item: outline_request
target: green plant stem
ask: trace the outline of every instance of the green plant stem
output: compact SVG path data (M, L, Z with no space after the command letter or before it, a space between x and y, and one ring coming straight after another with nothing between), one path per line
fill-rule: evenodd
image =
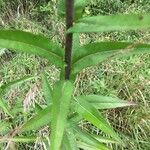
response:
M65 61L66 65L65 70L65 80L69 80L70 79L71 65L71 61L72 49L73 35L72 33L68 33L66 34L65 49ZM66 5L65 3L66 7L66 30L67 30L71 27L73 26L74 12L74 0L66 0Z

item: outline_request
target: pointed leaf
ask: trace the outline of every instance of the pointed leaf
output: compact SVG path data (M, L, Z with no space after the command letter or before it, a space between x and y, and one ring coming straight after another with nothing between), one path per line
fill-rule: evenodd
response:
M43 83L42 81L43 85L43 91L44 97L47 103L47 105L51 105L52 103L52 90L50 86L47 78L45 74L43 77Z
M37 130L43 126L49 124L51 120L51 106L50 106L46 107L46 108L42 110L34 116L24 124L20 130L20 132L24 132L32 130Z
M53 99L52 114L52 118L51 127L52 131L51 136L51 148L52 150L56 150L60 149L66 124L67 116L69 109L71 97L72 96L73 86L71 82L67 81L66 82L60 81L54 86L53 95Z
M79 48L78 47L78 51L76 50L73 57L72 74L76 74L77 73L83 69L90 66L96 65L101 62L111 57L116 57L127 56L132 54L149 53L150 53L150 44L136 44L128 42L100 42L96 43L93 43L85 45Z
M122 100L121 100L118 98L105 96L99 95L88 95L84 96L79 96L77 99L88 102L97 109L109 109L116 108L120 107L131 106L135 105L135 103Z
M93 135L87 132L82 130L78 127L74 127L74 129L76 132L76 136L78 140L84 142L86 144L87 144L95 149L106 150L110 150L110 149L101 143L96 139L95 139Z
M50 40L46 38L39 35L36 35L26 32L14 30L0 30L0 47L12 49L18 52L23 52L40 56L41 57L43 57L47 59L51 62L58 67L62 67L64 63L63 62L63 51L60 47L53 43L49 41Z
M150 13L146 13L148 14L119 14L115 15L101 16L87 17L80 19L78 23L76 23L73 27L68 30L68 32L79 33L99 32L114 31L132 30L141 30L146 29L144 30L150 29Z
M117 134L118 133L115 133L108 123L105 120L99 111L89 103L85 101L81 100L76 100L76 111L80 114L82 114L85 119L91 123L104 132L112 137L119 142L121 142L121 140Z

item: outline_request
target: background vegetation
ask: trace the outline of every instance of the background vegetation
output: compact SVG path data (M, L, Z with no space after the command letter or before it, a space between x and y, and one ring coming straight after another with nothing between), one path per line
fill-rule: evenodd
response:
M123 148L112 145L114 150L124 150L128 149L141 150L150 150L150 106L149 108L150 100L150 55L145 54L143 55L137 55L129 57L125 60L121 59L113 59L98 65L95 67L89 68L80 73L76 82L76 94L86 94L90 93L107 95L111 96L114 95L126 100L137 102L137 106L133 108L126 108L108 111L104 112L110 123L122 137L126 142L126 148ZM64 20L60 20L57 15L57 0L52 0L49 2L45 0L16 0L12 1L8 0L0 0L0 28L6 28L17 29L46 35L51 39L62 45L64 29ZM37 75L41 73L46 69L46 73L49 77L49 80L52 86L58 79L59 71L45 60L32 55L11 53L7 49L3 49L3 51L0 55L0 85L14 79L18 79L25 75ZM15 115L16 118L12 121L12 126L14 127L22 123L22 116L26 116L27 112L34 113L35 103L41 104L44 103L41 87L41 79L37 79L36 82L30 82L9 90L9 93L5 96L9 102L10 107ZM131 13L139 13L150 12L150 0L91 0L91 4L86 7L83 14L86 16L102 14ZM126 41L139 41L150 42L150 32L139 32L131 31L129 32L116 32L97 34L82 34L80 38L81 45L82 44L95 41L111 40ZM44 149L44 143L37 138L36 144L20 144L22 145L11 143L10 147L14 149ZM4 136L11 127L7 125L8 118L1 111L0 132ZM101 132L87 122L81 122L81 126L89 131L98 134ZM37 133L37 137L47 136L47 130L46 126ZM0 144L1 150L8 145ZM18 110L12 108L17 105L19 109ZM24 110L22 115L22 105Z

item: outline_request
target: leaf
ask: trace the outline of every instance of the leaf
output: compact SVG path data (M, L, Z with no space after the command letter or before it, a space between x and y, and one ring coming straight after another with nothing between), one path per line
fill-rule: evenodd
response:
M103 150L110 150L110 149L101 143L96 139L95 139L93 135L87 132L82 130L78 127L74 127L74 129L76 132L76 136L78 140L79 141L83 142L83 143L88 145L89 147L93 147L93 149L97 149L100 150L98 149ZM81 146L80 148L82 148Z
M91 123L96 126L96 127L112 137L116 140L121 143L122 142L118 135L113 130L110 126L105 120L99 111L89 103L85 101L81 100L77 100L76 98L76 111L80 114L82 114L83 118L84 118Z
M46 75L43 75L43 83L42 81L43 85L43 89L42 87L43 91L44 97L47 103L47 105L51 105L52 103L52 90L50 86L47 78Z
M16 86L23 83L27 81L29 81L35 78L36 77L30 76L25 76L27 77L23 77L23 78L12 81L5 84L0 87L1 91L0 92L1 92L7 89L8 88L13 87L11 86Z
M52 113L51 130L52 128L51 139L51 149L54 150L59 150L61 145L65 128L66 124L67 116L69 110L71 97L72 95L73 90L73 86L71 82L67 81L66 82L60 81L54 86L53 95L53 100Z
M93 135L93 137L99 141L99 142L108 144L112 143L116 143L117 145L118 142L112 139L100 136L101 135Z
M115 31L132 30L145 30L150 29L150 13L147 13L143 14L120 14L114 15L100 16L86 17L81 19L71 28L67 31L70 33L70 32L75 33L83 33L98 32Z
M121 100L118 98L105 96L99 95L87 95L85 96L81 96L77 97L77 99L88 102L97 109L109 109L116 108L120 107L131 106L135 105L135 103L122 100Z
M63 62L63 51L60 47L53 43L49 41L50 40L46 38L39 35L35 35L30 33L16 30L0 30L0 47L12 49L18 52L23 52L40 56L41 57L48 59L51 62L58 67L63 67L64 63Z
M72 70L72 74L76 74L77 73L83 69L91 66L96 65L101 62L111 57L117 57L126 56L134 54L149 53L150 51L150 44L145 44L125 42L96 42L98 43L93 43L82 46L75 51L73 58Z
M20 132L24 132L32 130L35 130L33 131L37 130L43 126L44 126L50 123L51 119L51 107L53 106L50 106L46 107L46 108L42 110L34 116L29 120L21 127Z
M76 138L72 129L70 128L71 129L67 129L67 130L64 134L63 141L63 145L65 150L79 150L77 147Z

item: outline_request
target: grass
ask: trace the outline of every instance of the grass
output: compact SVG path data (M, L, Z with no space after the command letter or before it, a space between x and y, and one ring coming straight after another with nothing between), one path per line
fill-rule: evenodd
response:
M150 55L145 54L143 55L137 55L129 57L125 59L112 59L108 61L91 68L88 68L79 74L76 84L76 95L90 93L108 95L121 97L119 98L134 102L138 105L136 107L105 111L104 114L108 120L118 133L120 134L126 145L122 148L116 145L109 145L115 150L150 150L149 140L150 141L150 92ZM50 5L43 4L41 8L37 5L31 9L25 9L30 11L30 15L24 11L18 19L16 16L16 11L11 7L6 6L12 14L10 18L7 19L3 16L7 16L7 12L3 11L3 14L0 14L1 18L1 26L7 28L15 28L42 34L46 35L53 40L61 44L63 38L62 34L64 31L63 26L63 22L59 23L56 14L50 15L50 12L56 9ZM26 54L6 54L0 57L0 85L7 82L20 78L27 75L31 75L36 76L41 74L44 69L49 78L50 83L52 86L59 76L59 70L46 61L35 56L29 56ZM21 124L23 120L27 118L27 112L24 112L25 108L29 108L27 111L31 113L35 113L35 103L44 104L44 101L41 88L41 80L39 77L33 81L28 82L17 87L9 90L5 97L13 111L13 106L17 105L18 109L15 113L15 121L12 121L12 126L8 126L7 123L9 120L5 114L1 112L1 119L3 123L3 128L1 128L1 135L7 134L8 130L14 128L14 126ZM145 12L150 10L149 4L149 0L144 0L140 1L136 0L133 3L128 0L124 0L124 2L111 0L102 1L94 0L92 4L87 6L85 10L85 15L99 14L126 13L133 12L137 13ZM90 42L108 40L131 41L143 41L150 42L150 32L138 32L132 31L130 32L116 32L99 34L81 35L81 44ZM32 149L39 145L43 148L43 143L38 141L34 144L20 144L22 145L12 144L19 149ZM101 132L87 122L84 122L80 125L85 128L90 132L95 133L99 135ZM38 138L49 131L45 128L36 133ZM2 150L8 144L1 144L0 146ZM33 99L30 95L34 93ZM55 5L55 1L52 1L53 5ZM31 8L29 4L27 8ZM44 16L44 19L40 16Z

